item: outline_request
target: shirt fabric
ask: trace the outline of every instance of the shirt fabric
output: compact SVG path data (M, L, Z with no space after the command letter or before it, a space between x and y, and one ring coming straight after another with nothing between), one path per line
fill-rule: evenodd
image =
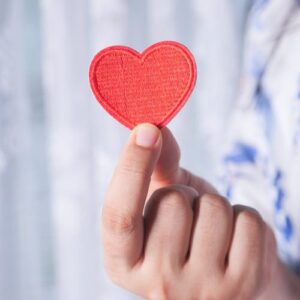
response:
M247 25L244 48L244 58L238 102L230 126L228 146L222 161L222 176L221 181L224 193L233 204L243 204L256 208L273 229L277 239L279 254L283 261L300 274L300 104L300 1L294 0L260 0L255 2L250 12Z

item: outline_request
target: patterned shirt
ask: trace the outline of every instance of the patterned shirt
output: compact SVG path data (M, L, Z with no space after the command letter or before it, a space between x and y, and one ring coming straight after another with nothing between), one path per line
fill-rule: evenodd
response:
M224 193L233 204L237 203L251 206L257 209L274 230L277 239L279 254L284 261L300 274L300 104L300 0L259 0L254 3L249 15L246 33L244 51L244 60L238 102L232 120L228 144L222 163L222 184Z

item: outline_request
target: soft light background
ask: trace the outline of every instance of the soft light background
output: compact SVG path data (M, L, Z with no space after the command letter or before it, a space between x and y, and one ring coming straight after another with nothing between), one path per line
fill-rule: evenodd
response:
M126 44L141 51L150 44L164 39L180 41L188 46L196 57L198 66L198 83L191 99L183 110L170 125L181 146L182 152L182 165L213 181L218 157L237 89L244 22L249 1L232 0L86 0L0 0L0 300L37 300L136 299L134 296L112 285L106 277L102 266L99 233L99 214L104 192L123 144L129 132L109 117L97 103L91 94L88 83L88 65L93 55L103 47L114 44Z

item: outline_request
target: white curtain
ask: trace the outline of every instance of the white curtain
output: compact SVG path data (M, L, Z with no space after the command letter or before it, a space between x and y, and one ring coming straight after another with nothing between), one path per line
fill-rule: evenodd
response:
M116 44L125 44L141 51L148 45L161 40L176 40L187 45L196 56L198 67L198 82L192 97L185 107L170 125L181 146L182 152L182 164L193 171L214 181L215 168L231 106L235 98L238 81L244 18L248 6L247 1L235 0L146 0L0 0L0 299L11 300L36 300L137 299L109 282L102 267L99 231L99 214L104 193L122 146L129 132L106 114L92 96L88 83L88 66L93 55L104 47Z

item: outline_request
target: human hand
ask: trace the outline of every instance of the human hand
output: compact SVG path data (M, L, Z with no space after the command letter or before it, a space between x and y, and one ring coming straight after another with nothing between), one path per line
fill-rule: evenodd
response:
M143 124L134 129L125 148L114 174L107 193L102 214L102 233L105 267L112 280L119 285L147 299L160 300L225 299L254 299L259 296L269 300L270 295L277 297L280 293L274 293L274 287L269 288L272 282L276 282L279 287L285 286L281 278L275 274L281 272L282 266L277 258L275 240L272 232L255 210L244 206L231 207L227 200L218 195L213 187L200 178L179 167L180 152L177 143L169 130L165 128L160 131L151 124Z

